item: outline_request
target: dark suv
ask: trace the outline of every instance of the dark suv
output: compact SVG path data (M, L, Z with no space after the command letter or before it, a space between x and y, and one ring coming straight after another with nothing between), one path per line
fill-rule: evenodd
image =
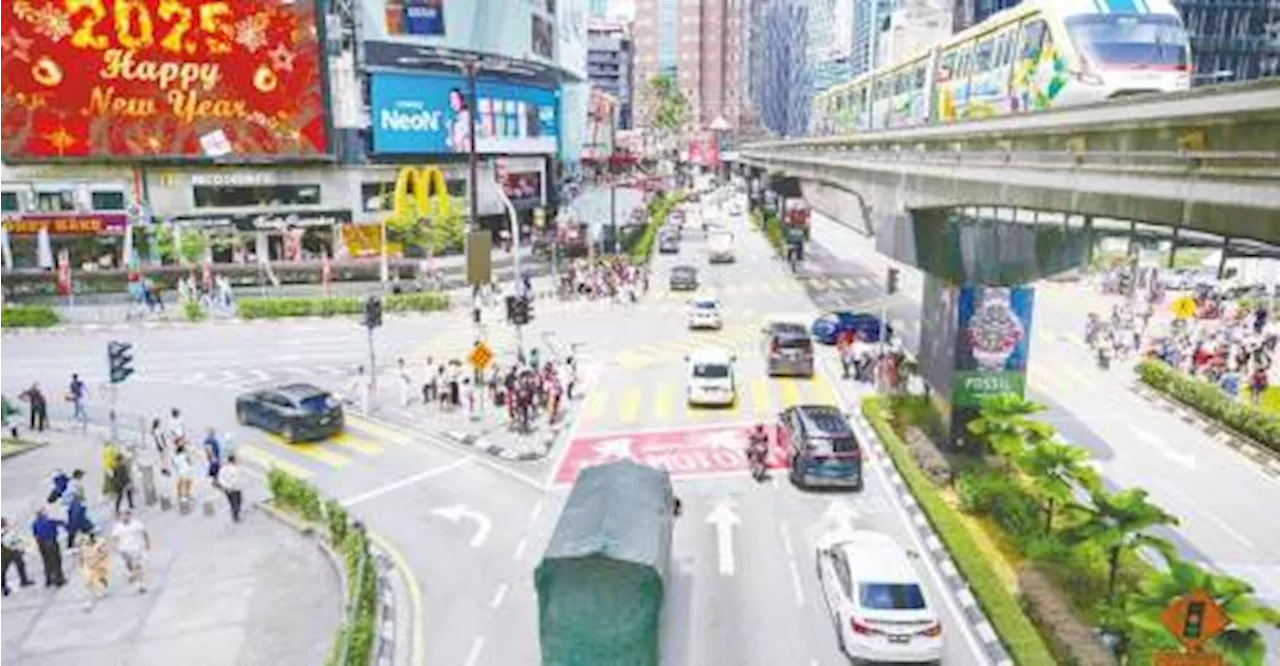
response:
M787 322L773 322L763 328L764 340L764 354L766 361L766 369L769 376L786 375L812 377L814 373L814 354L812 342L808 329L802 324Z
M788 407L778 415L777 442L788 455L791 481L797 486L847 487L859 492L863 489L862 457L859 445L844 413L837 406L805 404Z

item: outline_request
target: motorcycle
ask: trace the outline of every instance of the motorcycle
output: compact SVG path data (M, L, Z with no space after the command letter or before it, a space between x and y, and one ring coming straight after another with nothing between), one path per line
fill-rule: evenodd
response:
M755 481L759 483L765 481L767 477L768 469L765 459L767 451L767 441L763 441L759 438L753 437L751 442L748 446L746 452L746 456L749 463L751 475Z
M1099 345L1097 349L1097 362L1100 369L1104 370L1108 370L1110 366L1110 354L1105 346L1106 345Z

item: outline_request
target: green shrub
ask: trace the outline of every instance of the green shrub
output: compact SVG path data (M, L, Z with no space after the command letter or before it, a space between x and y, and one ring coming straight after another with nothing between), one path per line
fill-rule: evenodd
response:
M296 514L309 522L318 523L323 519L323 502L319 493L314 487L304 481L272 467L268 472L268 486L273 499L279 506Z
M57 325L61 319L52 307L37 305L13 305L3 307L0 311L0 327L7 328L20 328L24 327L47 328Z
M1138 364L1136 370L1141 380L1156 390L1199 412L1205 416L1254 440L1280 454L1280 416L1268 413L1250 404L1234 399L1212 384L1189 376L1159 361L1148 360Z
M183 311L184 317L187 321L196 322L203 321L206 317L206 312L200 301L194 300L187 300L183 305Z
M628 239L627 252L633 264L640 265L648 262L651 256L653 246L659 230L665 222L670 213L684 198L683 193L669 193L657 196L650 204L648 214L648 220L640 232L634 236L634 240Z
M874 397L863 401L863 412L881 440L902 477L948 550L996 631L1016 662L1028 666L1037 666L1056 663L1051 652L1012 592L1007 589L985 554L978 546L959 514L942 497L939 492L915 465L907 449L890 427L882 400Z
M243 298L238 301L238 315L245 319L278 318L312 316L327 317L359 314L363 312L364 300L352 297L338 297L332 298L317 297L313 298ZM439 292L389 295L383 298L384 311L395 312L428 312L446 310L449 306L449 295Z

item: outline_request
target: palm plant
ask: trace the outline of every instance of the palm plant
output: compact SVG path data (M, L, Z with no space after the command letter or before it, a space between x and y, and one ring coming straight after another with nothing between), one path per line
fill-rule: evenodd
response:
M1254 590L1248 583L1230 576L1214 573L1166 553L1167 571L1154 575L1140 583L1137 591L1125 598L1124 611L1130 626L1159 640L1167 640L1170 648L1174 645L1159 617L1173 600L1197 590L1204 590L1222 609L1230 621L1228 627L1208 644L1232 666L1262 666L1266 659L1266 643L1259 629L1265 625L1280 628L1280 612L1262 604L1253 596Z
M1077 488L1092 492L1099 488L1099 477L1095 470L1087 464L1091 455L1084 449L1056 439L1048 439L1034 443L1015 461L1023 472L1027 474L1033 492L1044 504L1045 517L1044 534L1049 534L1052 530L1054 516L1056 508L1072 504Z
M1102 547L1108 554L1108 600L1113 600L1117 575L1122 556L1143 547L1151 547L1167 556L1173 552L1172 545L1165 539L1147 534L1144 530L1161 525L1178 525L1178 519L1154 504L1147 501L1148 494L1144 489L1134 488L1113 493L1098 489L1089 492L1092 506L1077 506L1078 510L1087 514L1087 521L1073 529L1068 538L1077 541L1091 541Z
M1028 418L1032 415L1044 411L1044 406L1012 393L1007 393L982 398L978 417L967 424L968 431L982 439L990 449L1007 461L1014 461L1023 454L1027 447L1052 438L1055 432L1053 426Z

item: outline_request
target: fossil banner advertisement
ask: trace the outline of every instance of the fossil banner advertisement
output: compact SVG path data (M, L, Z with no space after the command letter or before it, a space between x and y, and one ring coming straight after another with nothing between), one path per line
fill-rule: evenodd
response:
M966 286L959 289L957 304L958 323L955 341L954 373L952 381L952 403L957 407L977 407L984 396L1006 393L1023 396L1031 332L1034 290L1026 287L998 287Z
M314 0L7 0L3 4L3 157L7 161L146 159L292 159L325 157L330 153Z

